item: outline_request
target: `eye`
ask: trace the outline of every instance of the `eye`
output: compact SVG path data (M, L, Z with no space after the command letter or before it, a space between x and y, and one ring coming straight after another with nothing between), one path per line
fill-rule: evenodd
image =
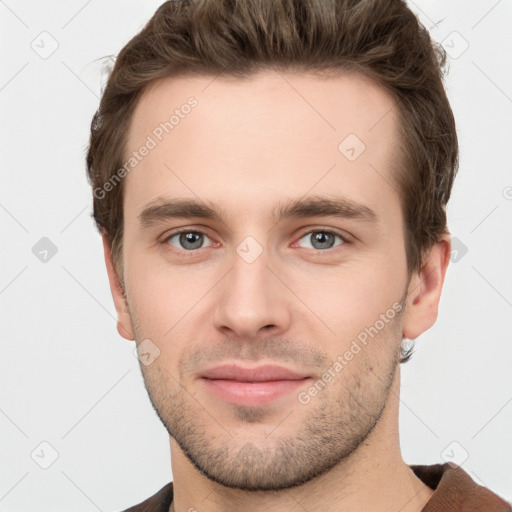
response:
M204 233L200 231L188 230L183 230L170 235L163 242L181 250L189 251L193 251L197 249L203 248L205 237L209 239L209 237ZM172 240L177 238L178 247L172 243Z
M199 249L212 246L211 240L206 233L196 230L184 229L171 234L164 239L163 243L183 252L183 251L192 253ZM305 239L310 245L305 247L314 250L324 252L329 249L333 248L337 245L342 245L347 242L340 234L326 229L318 229L304 234L299 240ZM206 240L210 240L210 244L204 245ZM336 238L341 242L336 245Z
M339 245L343 245L345 241L342 236L334 232L327 230L321 230L311 231L302 236L300 240L305 239L310 242L312 246L308 247L313 249L322 251L328 249L334 248L335 238L341 239L341 242Z

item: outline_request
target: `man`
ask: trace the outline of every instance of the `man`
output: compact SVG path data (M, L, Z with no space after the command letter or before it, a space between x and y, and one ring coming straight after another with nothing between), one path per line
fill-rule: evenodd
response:
M400 365L411 357L402 342L415 339L434 324L451 249L445 209L459 162L454 118L441 81L445 56L403 1L192 0L166 2L119 54L92 124L87 164L94 197L94 216L102 233L107 267L121 337L136 341L145 383L153 406L170 435L173 481L130 511L377 511L381 512L510 511L511 507L493 492L478 485L457 464L407 465L401 457L398 429Z

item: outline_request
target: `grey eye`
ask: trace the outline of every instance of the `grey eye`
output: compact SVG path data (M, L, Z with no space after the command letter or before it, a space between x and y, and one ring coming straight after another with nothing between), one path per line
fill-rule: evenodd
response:
M310 248L317 250L322 250L334 248L335 240L337 238L341 240L341 244L337 244L341 246L344 242L340 235L326 230L316 230L308 233L301 238L310 241Z
M197 231L182 231L184 232L177 233L171 236L167 240L167 242L174 247L178 249L183 249L189 251L201 248L204 242L205 238L209 238L205 234ZM178 236L179 246L174 245L171 241Z

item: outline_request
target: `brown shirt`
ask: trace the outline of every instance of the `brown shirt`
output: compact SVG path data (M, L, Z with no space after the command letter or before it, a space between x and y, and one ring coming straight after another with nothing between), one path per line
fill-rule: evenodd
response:
M411 469L425 484L435 490L431 498L421 512L512 512L512 506L490 490L474 482L468 474L459 466L453 467L448 463L429 465L410 465ZM171 481L154 495L143 502L124 511L125 512L168 512L173 498L173 484Z

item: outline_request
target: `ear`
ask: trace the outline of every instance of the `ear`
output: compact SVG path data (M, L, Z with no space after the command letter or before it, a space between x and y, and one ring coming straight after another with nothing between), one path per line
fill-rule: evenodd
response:
M437 318L440 298L446 272L451 257L451 246L450 235L442 235L441 239L433 245L427 254L420 271L413 273L409 283L406 305L402 326L404 338L414 339L434 325Z
M112 250L111 243L107 234L103 230L102 236L105 260L109 281L111 291L118 317L117 326L117 330L122 337L128 340L135 340L135 337L123 288L114 266L112 255Z

